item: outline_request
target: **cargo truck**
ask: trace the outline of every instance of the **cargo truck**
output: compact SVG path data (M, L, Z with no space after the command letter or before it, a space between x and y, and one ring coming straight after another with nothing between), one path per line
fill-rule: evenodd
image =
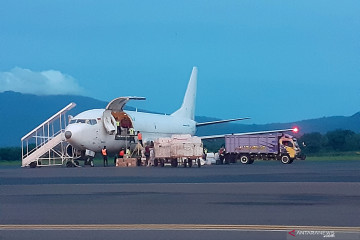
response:
M301 150L295 137L288 134L280 133L271 133L267 134L241 135L225 135L225 142L226 154L225 161L238 160L244 164L252 164L256 159L263 160L280 160L284 164L290 164L296 159L305 160L305 156L301 154Z

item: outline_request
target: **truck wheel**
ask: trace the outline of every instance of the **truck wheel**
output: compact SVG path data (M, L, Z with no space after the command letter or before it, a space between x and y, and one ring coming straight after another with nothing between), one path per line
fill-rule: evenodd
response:
M191 169L192 165L192 159L188 159L188 165Z
M251 159L248 164L253 164L254 163L254 159Z
M243 164L248 164L250 161L249 157L246 155L242 155L240 158L240 162Z
M285 155L281 156L281 162L284 164L290 164L291 162L289 161L291 161L289 156L288 155Z

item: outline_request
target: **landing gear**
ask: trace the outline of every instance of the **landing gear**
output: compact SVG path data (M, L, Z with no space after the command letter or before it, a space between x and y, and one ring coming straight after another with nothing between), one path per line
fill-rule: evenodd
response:
M66 163L66 167L73 167L74 165L72 161L67 161Z
M85 161L84 162L85 167L86 165L90 165L91 167L95 167L94 166L93 158L91 157L87 157Z

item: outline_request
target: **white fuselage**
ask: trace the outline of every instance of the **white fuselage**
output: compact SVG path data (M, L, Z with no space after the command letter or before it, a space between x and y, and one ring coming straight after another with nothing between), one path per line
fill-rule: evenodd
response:
M86 120L84 121L74 121L66 127L65 132L71 132L71 137L66 139L73 147L79 150L85 150L87 149L96 152L100 152L105 145L109 152L117 152L122 148L127 146L128 142L125 140L116 140L114 134L109 134L104 127L103 118L104 109L93 109L81 113L74 117L73 120ZM187 134L194 135L196 130L196 122L190 119L173 116L131 111L124 111L130 118L135 132L140 131L142 134L144 143L155 140L156 138L163 137L169 137L174 134Z

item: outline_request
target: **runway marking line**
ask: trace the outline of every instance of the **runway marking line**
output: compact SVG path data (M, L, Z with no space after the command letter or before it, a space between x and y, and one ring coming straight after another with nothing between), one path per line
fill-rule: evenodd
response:
M317 231L324 231L349 232L360 232L360 227L349 227L327 226L294 226L272 225L222 225L200 224L65 224L51 225L32 224L28 225L10 224L6 224L4 225L0 225L0 230L181 230L185 231L198 230L211 230L234 231L238 230L247 231L287 231L292 230Z

